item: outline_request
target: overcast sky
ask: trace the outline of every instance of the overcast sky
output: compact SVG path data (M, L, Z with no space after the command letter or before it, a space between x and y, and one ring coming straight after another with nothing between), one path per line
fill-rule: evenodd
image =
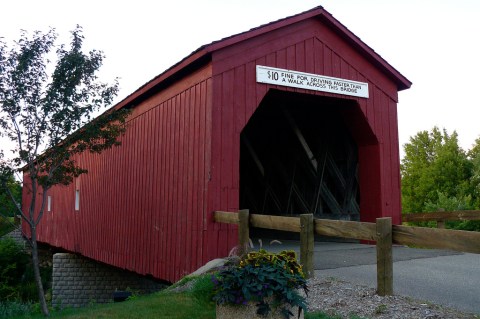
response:
M63 37L63 42L68 42L69 31L79 24L83 27L86 47L103 50L107 57L101 73L104 80L120 77L121 90L117 100L121 100L136 89L180 60L202 45L249 29L321 5L413 83L412 88L399 93L399 133L401 146L420 130L429 130L434 126L445 127L451 132L457 130L462 148L469 149L476 138L480 136L479 91L478 76L480 72L480 0L398 0L327 0L321 1L301 0L234 0L118 1L19 0L1 2L0 36L8 40L17 39L21 30L47 30L50 25Z

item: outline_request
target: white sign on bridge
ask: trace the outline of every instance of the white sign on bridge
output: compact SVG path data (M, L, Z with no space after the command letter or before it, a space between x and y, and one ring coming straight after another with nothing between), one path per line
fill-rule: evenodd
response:
M256 65L256 76L257 82L305 89L353 96L367 98L369 97L368 87L368 83L360 82L338 78L331 77L307 73L277 68Z

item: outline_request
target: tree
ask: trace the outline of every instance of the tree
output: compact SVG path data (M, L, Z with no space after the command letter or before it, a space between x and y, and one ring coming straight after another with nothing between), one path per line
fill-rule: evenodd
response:
M474 201L474 205L476 209L480 209L480 138L477 138L472 149L468 152L468 156L472 164L472 174L470 182L471 191Z
M410 138L410 142L404 145L405 155L402 161L401 167L402 183L402 203L404 212L423 212L427 210L427 203L429 208L433 207L440 199L451 198L456 198L462 202L469 195L470 186L469 182L472 170L472 165L466 154L458 145L458 136L456 132L450 135L445 129L441 131L435 126L430 132L422 131Z
M477 138L473 147L468 153L468 158L471 163L472 168L469 186L470 186L471 208L472 209L480 210L480 138ZM476 231L480 231L480 221L463 221L454 226L458 229Z
M21 203L21 195L22 187L20 183L15 179L13 175L8 175L4 177L5 179L5 187L2 186L3 183L0 183L0 216L4 216L11 217L15 215L17 210L14 202L10 200L6 190L7 186L11 192L14 198L16 203Z
M96 76L104 58L103 52L94 50L87 53L82 52L83 38L81 27L77 26L71 33L72 39L69 47L56 44L57 35L54 28L45 33L37 31L31 36L23 30L19 39L10 50L5 42L0 41L0 120L1 134L15 143L13 159L0 161L0 180L14 202L15 196L6 184L6 176L10 176L16 171L22 171L28 180L23 180L23 188L27 187L31 197L30 205L21 209L15 205L29 233L29 242L32 248L32 262L42 313L48 314L39 268L37 236L37 228L42 219L46 202L48 189L55 185L69 185L75 177L88 172L75 161L77 154L87 151L97 153L120 144L119 138L125 131L128 111L111 109L95 119L91 121L92 114L109 105L118 92L118 82L116 78L113 84L101 83ZM55 58L53 66L50 58Z

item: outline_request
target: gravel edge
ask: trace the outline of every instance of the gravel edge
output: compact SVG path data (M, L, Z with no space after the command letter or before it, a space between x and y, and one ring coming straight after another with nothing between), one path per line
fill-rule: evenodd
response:
M375 289L355 284L329 277L330 278L314 278L308 280L309 293L307 298L309 307L309 311L322 311L332 316L336 315L347 319L354 315L361 318L390 319L427 319L431 318L454 319L480 319L480 314L475 314L458 311L458 310L418 300L405 296L395 295L382 297L376 294Z

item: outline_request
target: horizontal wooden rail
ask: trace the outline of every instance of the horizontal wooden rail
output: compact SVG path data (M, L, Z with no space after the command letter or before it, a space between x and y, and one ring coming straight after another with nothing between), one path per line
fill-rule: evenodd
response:
M393 295L393 274L392 243L403 245L413 245L428 248L445 249L463 252L480 253L480 232L475 232L392 225L391 218L377 218L376 223L357 222L336 220L314 219L312 214L301 215L301 217L293 217L251 214L246 209L237 213L218 211L214 212L214 221L223 223L239 224L239 242L241 247L247 247L250 226L262 228L287 231L300 233L300 261L304 268L305 274L309 277L314 275L313 258L313 250L314 233L320 235L355 239L376 241L377 255L377 294L382 295ZM425 214L429 217L436 216L440 222L444 220L446 215L451 215L451 212L440 212L433 214ZM456 212L460 218L473 216L480 211Z
M393 225L393 243L403 245L413 245L427 248L444 249L463 252L480 253L480 233L476 232L456 230L434 229L435 228L416 227Z
M411 245L428 248L443 249L465 252L476 253L480 253L480 232L473 232L469 231L437 229L430 228L393 225L392 228L393 243L401 245ZM316 234L326 236L375 241L377 237L376 230L376 223L371 223L334 220L314 219L314 230ZM295 232L301 232L300 217L292 217L250 214L250 225L254 227L272 229ZM215 222L239 224L238 213L217 211L214 214Z
M357 222L336 220L318 219L314 219L314 229L316 234L326 236L347 238L352 239L369 240L376 241L376 228L375 223ZM250 214L250 225L253 227L294 232L301 232L300 217L275 216L270 215ZM238 224L239 220L238 213L219 211L214 211L214 221L222 223Z
M296 217L274 216L270 215L250 214L250 224L254 227L270 229L286 231L295 232L300 232L301 228L300 223L300 218Z
M219 211L215 211L214 214L214 218L215 222L222 223L234 224L238 224L239 222L239 216L237 212L229 212Z
M446 220L457 221L476 220L480 220L480 210L469 210L467 211L453 211L421 213L417 213L403 214L402 217L402 222L413 222L436 221L442 221Z
M352 239L369 240L376 241L376 223L345 221L336 220L316 219L314 220L315 226L315 233L319 235L327 236L348 238Z

